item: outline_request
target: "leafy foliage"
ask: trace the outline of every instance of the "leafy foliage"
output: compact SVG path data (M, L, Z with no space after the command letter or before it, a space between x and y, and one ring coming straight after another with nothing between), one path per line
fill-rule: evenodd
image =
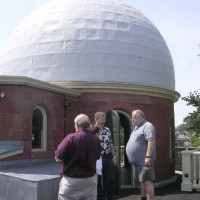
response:
M195 134L200 136L200 91L194 91L193 93L189 92L191 93L186 97L181 98L188 103L187 104L187 105L191 105L197 109L191 113L184 118L185 126L186 130L194 132Z
M198 91L190 92L189 95L186 97L182 97L182 100L186 101L188 106L189 105L190 105L194 107L195 109L196 110L191 113L190 113L185 117L183 121L184 121L184 125L182 127L183 129L192 133L193 137L192 142L192 146L200 146L200 90L196 90Z
M185 133L186 129L186 125L187 124L184 123L180 124L180 125L176 127L176 131L181 133Z
M200 137L198 137L194 136L192 139L191 144L192 142L192 147L199 147L200 145Z

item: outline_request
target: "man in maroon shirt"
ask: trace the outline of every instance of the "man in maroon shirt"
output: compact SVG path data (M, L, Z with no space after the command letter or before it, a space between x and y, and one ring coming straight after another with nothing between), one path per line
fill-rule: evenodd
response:
M72 133L66 136L63 140L58 146L55 152L55 159L57 163L62 163L62 172L63 176L60 182L58 197L59 200L70 200L74 199L79 200L79 199L84 200L96 200L96 189L97 185L96 168L96 161L100 158L100 154L101 148L99 139L95 136L90 133L89 130L90 125L90 121L88 116L84 114L79 114L74 121L75 125L76 133Z

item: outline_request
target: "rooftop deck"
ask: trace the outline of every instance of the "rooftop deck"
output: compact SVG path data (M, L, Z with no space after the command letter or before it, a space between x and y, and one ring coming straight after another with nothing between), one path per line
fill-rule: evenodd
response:
M177 175L177 180L175 183L165 187L161 188L156 188L155 191L155 200L200 200L200 191L184 192L181 191L181 186L182 176L179 172ZM121 194L117 194L116 197L117 200L141 200L140 189L126 189L122 190Z
M27 167L11 168L1 170L0 175L0 185L4 186L0 188L0 199L2 200L13 199L18 200L18 199L22 200L26 199L33 200L56 200L57 198L58 187L60 166L54 162L43 164L31 164ZM181 191L181 187L182 175L177 172L177 179L175 183L165 187L155 189L155 200L200 200L200 191L184 192ZM132 189L122 189L121 193L116 195L116 200L140 200L141 198L139 189L134 188ZM7 188L12 188L13 192L11 194ZM23 183L26 182L26 184Z

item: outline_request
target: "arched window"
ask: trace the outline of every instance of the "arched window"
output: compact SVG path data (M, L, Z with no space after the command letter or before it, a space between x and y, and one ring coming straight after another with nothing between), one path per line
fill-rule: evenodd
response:
M47 137L47 118L45 110L41 106L37 106L34 110L32 116L32 150L35 151L42 150L46 151Z

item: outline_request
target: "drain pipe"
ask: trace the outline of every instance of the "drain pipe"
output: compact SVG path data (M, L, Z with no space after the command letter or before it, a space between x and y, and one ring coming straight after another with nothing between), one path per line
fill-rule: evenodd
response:
M71 102L70 102L66 100L65 99L64 106L64 139L66 135L66 115L67 107L68 109L71 105Z

